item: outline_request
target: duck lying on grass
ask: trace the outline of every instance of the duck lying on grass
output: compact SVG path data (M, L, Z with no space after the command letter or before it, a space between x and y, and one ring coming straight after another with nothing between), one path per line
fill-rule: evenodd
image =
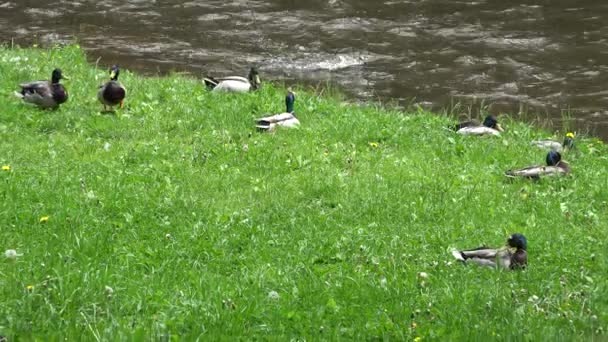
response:
M122 109L124 100L126 96L126 90L124 86L118 81L120 70L118 65L114 65L109 69L110 76L110 80L106 83L100 86L98 92L98 100L102 103L104 107L104 111L106 111L108 106L112 112L114 106L119 105Z
M573 132L568 132L565 137L564 141L561 143L557 141L551 140L540 140L532 141L531 144L540 148L552 150L560 152L570 150L574 148L574 140L575 136Z
M524 235L517 233L509 237L505 247L494 249L485 247L481 247L469 250L460 251L456 250L452 251L453 256L458 260L467 264L470 263L497 268L510 269L519 269L527 267L527 241Z
M219 78L205 77L203 81L209 90L221 92L247 92L251 90L256 90L261 87L261 81L257 69L252 67L247 78L239 76L231 76Z
M55 109L68 100L68 93L64 86L58 82L62 79L69 79L63 75L61 69L55 68L52 73L51 81L36 81L20 84L21 92L15 92L15 95L22 99L26 102L34 104L41 108L48 109Z
M274 130L278 127L282 127L291 128L296 127L300 124L299 120L295 117L294 112L295 94L292 90L288 90L285 100L286 108L286 112L283 113L256 119L256 127L260 130L269 132Z
M519 177L524 178L538 179L542 176L546 176L565 175L570 173L570 168L569 164L561 160L561 154L556 151L551 151L547 154L546 161L547 166L532 166L520 169L510 170L505 172L506 177L515 178Z
M489 115L484 119L483 124L479 124L479 122L475 120L470 121L462 122L454 126L453 128L458 134L467 135L492 135L496 136L500 135L500 132L504 131L494 116Z

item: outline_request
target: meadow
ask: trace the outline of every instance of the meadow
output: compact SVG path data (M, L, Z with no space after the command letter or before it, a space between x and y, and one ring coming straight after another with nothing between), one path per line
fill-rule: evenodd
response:
M120 80L129 89L124 108L105 114L96 97L97 87L107 80L110 61L90 64L81 48L75 45L59 48L0 48L0 229L0 252L14 248L20 255L12 259L0 254L0 334L11 340L293 340L577 340L608 340L607 147L602 141L578 133L575 150L563 155L573 168L571 176L537 181L505 179L504 170L544 162L546 152L530 145L532 139L551 137L562 139L563 132L550 133L505 114L498 117L507 131L499 137L462 137L446 129L456 118L416 109L401 111L375 103L351 104L335 93L297 86L296 112L302 127L268 134L255 131L254 118L284 111L285 87L267 82L257 93L219 94L208 92L196 77L174 74L156 77L136 75L123 65ZM528 237L529 267L522 271L503 271L455 263L449 249L503 245L508 235L518 232ZM61 67L70 80L63 81L71 98L56 111L38 110L12 96L20 82L49 78L54 67Z

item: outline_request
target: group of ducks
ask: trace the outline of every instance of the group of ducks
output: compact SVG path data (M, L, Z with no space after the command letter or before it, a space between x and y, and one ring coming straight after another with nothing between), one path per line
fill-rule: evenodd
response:
M512 269L521 269L527 267L527 240L524 235L517 233L509 237L505 246L500 248L479 247L469 250L456 250L452 251L453 256L458 260L464 263L471 263L495 268ZM569 132L562 143L551 140L540 140L532 141L531 145L550 150L546 157L546 165L538 165L505 171L505 176L512 178L516 177L535 179L545 176L567 175L570 171L570 165L562 160L560 152L574 148L574 134ZM468 135L485 135L498 136L504 131L494 116L487 116L482 124L474 121L461 122L451 128L459 134Z
M465 263L471 263L498 268L513 269L525 268L527 264L527 241L524 235L517 233L509 237L505 247L499 248L493 248L481 247L470 250L459 250L451 252L456 259ZM560 152L574 147L574 133L568 133L562 143L550 140L544 140L532 141L533 145L550 150L546 158L546 165L539 165L505 171L505 176L510 177L519 177L537 179L543 176L567 175L570 171L569 164L562 160ZM61 79L67 79L59 68L52 71L51 81L37 81L21 84L21 91L15 93L26 102L32 103L42 108L55 108L68 100L68 92L60 82ZM202 81L211 92L247 92L257 90L262 86L258 71L252 67L247 77L233 76L219 78L207 77ZM122 108L126 93L126 88L117 80L121 69L115 64L109 69L110 80L99 87L97 95L105 110L110 109L118 105ZM286 112L256 119L256 127L263 131L273 131L279 127L297 127L300 123L294 114L295 93L289 88L285 100ZM475 121L466 121L451 127L456 133L464 135L485 135L498 136L504 131L495 117L490 115L486 117L482 123Z
M36 81L20 84L21 92L15 92L16 96L22 99L26 102L31 103L45 109L55 109L68 100L68 92L60 80L69 78L64 75L60 69L57 68L53 70L50 81ZM105 110L111 109L118 105L123 106L123 102L126 96L126 89L118 80L120 70L118 66L114 65L109 70L110 76L110 80L99 87L97 95Z
M68 92L60 80L68 79L59 68L53 70L50 81L36 81L20 84L21 91L14 93L24 101L45 109L55 109L68 100ZM248 77L232 76L219 78L209 77L204 78L203 82L209 90L216 92L246 92L259 89L262 85L257 69L251 67ZM122 108L127 93L126 89L118 80L120 69L118 65L114 65L109 69L110 80L99 87L97 97L104 107L104 111L113 111L113 107L118 105ZM278 127L290 128L299 126L300 122L296 117L294 111L295 93L289 88L285 100L286 112L256 119L256 127L262 131L273 131Z
M538 179L545 176L567 175L570 171L570 167L568 163L562 160L561 151L565 151L574 148L574 134L569 132L562 143L551 140L540 140L532 141L531 144L538 147L549 150L546 159L546 165L538 165L517 169L509 170L505 172L506 177L515 178L519 177L524 178ZM489 115L484 120L482 124L476 121L470 121L462 122L452 127L458 134L469 135L484 135L499 136L504 130L494 116Z

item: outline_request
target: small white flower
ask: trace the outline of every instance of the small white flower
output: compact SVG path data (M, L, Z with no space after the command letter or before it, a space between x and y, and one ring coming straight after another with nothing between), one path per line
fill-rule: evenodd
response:
M268 298L272 300L278 300L280 297L279 293L273 290L268 293Z
M112 295L114 292L113 288L109 286L106 285L105 287L105 291L108 295Z
M171 239L172 235L171 237L171 234L167 233L165 236L166 239Z
M108 142L105 142L103 148L106 152L110 150L111 146L112 145Z
M16 250L12 249L9 249L5 251L5 257L9 259L15 259L18 257L22 256L24 254L18 254Z
M380 280L380 285L382 288L386 288L387 286L387 281L386 277L382 277Z
M419 272L418 275L421 279L426 279L428 278L428 274L425 272Z

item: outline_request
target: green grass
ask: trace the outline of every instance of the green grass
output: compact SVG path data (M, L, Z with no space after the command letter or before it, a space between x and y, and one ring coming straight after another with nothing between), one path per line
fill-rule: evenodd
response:
M0 163L12 169L0 172L0 250L15 249L24 255L14 260L0 257L0 334L25 340L136 340L145 339L228 340L232 338L323 340L353 339L434 340L604 340L608 338L608 250L607 237L608 187L606 146L596 139L578 137L578 150L565 156L574 168L571 177L533 182L504 180L505 169L544 162L545 153L528 145L530 140L549 135L532 127L500 117L508 131L499 138L460 137L444 129L453 119L422 111L406 113L370 106L345 105L338 96L317 97L311 90L299 89L296 107L302 128L261 135L253 129L253 118L284 109L284 88L267 83L260 92L237 95L208 93L198 80L178 76L144 77L122 70L121 79L129 91L125 107L114 115L102 114L96 95L97 86L107 79L107 70L89 65L81 48L72 46L47 50L0 48ZM453 264L449 249L501 244L515 231L528 236L530 268L517 273ZM48 78L56 65L72 78L65 82L71 98L56 111L42 111L24 104L11 95L19 82ZM428 272L428 279L420 279L419 272Z

